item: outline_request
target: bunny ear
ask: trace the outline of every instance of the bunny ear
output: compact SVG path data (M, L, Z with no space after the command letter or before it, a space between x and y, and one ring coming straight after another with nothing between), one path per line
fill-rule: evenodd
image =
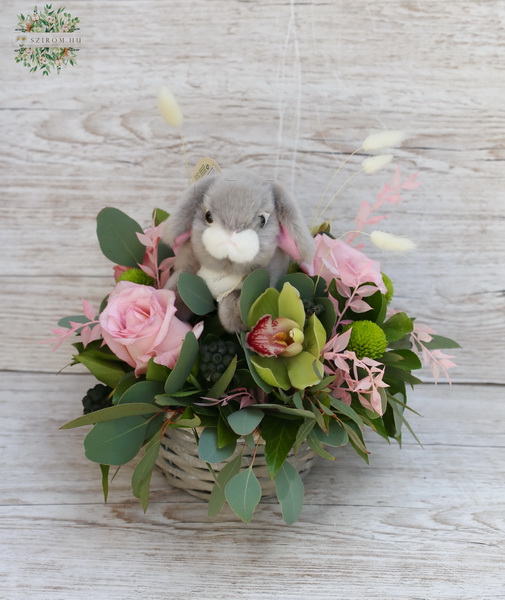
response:
M171 215L168 222L167 242L175 249L181 246L191 235L191 230L196 213L203 200L204 196L216 179L216 176L207 175L191 185L187 190L175 210Z
M272 186L278 219L280 224L280 232L277 239L277 246L297 261L311 262L315 252L315 244L313 239L310 234L308 227L298 206L294 200L284 189L281 185L274 183Z

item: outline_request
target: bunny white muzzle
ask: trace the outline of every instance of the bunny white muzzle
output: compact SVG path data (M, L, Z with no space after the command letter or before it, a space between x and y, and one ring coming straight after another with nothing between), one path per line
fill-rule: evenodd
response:
M222 259L226 258L235 263L247 263L253 260L258 253L260 246L258 235L253 229L247 229L240 231L231 232L223 227L218 223L214 222L204 230L202 237L202 241L207 251L216 259Z

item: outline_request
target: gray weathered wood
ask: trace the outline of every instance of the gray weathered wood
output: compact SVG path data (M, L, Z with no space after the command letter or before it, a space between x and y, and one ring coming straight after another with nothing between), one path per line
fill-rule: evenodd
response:
M81 441L85 430L58 431L58 425L78 415L80 398L94 379L84 375L3 374L0 380L0 405L4 433L0 442L0 535L3 559L0 564L0 596L15 600L27 598L75 599L88 597L121 599L134 594L141 598L165 596L172 598L278 598L284 600L307 598L441 598L448 599L503 598L505 582L500 573L504 555L503 484L505 456L503 393L499 386L421 386L412 397L412 406L425 416L410 419L424 444L423 449L406 436L403 450L367 436L372 455L369 467L350 449L335 450L336 463L320 460L306 481L306 502L299 523L289 527L283 525L276 499L262 500L250 525L243 525L226 509L215 521L206 517L206 504L168 485L159 472L153 477L150 507L145 516L129 489L133 466L123 466L111 486L109 504L102 504L99 468L83 458Z

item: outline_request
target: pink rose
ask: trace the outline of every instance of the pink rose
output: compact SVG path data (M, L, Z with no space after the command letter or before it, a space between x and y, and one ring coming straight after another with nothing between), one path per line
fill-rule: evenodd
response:
M371 259L358 250L337 239L333 239L326 235L318 234L314 239L317 249L312 264L305 263L301 265L303 271L311 276L320 275L329 284L331 280L339 278L345 286L353 288L368 282L374 283L383 294L387 291L382 278L379 262Z
M176 296L173 291L155 288L126 281L120 281L109 296L107 305L99 317L103 339L112 352L134 368L137 376L146 372L148 362L152 357L157 364L173 368L177 360L186 333L192 330L190 325L175 317L176 309L174 305ZM204 322L200 322L192 329L197 338L201 334Z

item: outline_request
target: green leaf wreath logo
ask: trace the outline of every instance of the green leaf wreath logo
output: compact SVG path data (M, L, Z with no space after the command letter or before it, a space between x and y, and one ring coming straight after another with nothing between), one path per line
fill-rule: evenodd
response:
M46 4L42 10L35 6L32 13L18 15L18 25L15 31L22 32L15 38L20 47L16 51L15 61L29 68L30 72L41 71L42 75L46 75L55 70L58 74L64 66L76 64L76 57L79 49L74 46L81 39L70 35L78 30L79 18L73 16L63 7L56 9L50 4Z

